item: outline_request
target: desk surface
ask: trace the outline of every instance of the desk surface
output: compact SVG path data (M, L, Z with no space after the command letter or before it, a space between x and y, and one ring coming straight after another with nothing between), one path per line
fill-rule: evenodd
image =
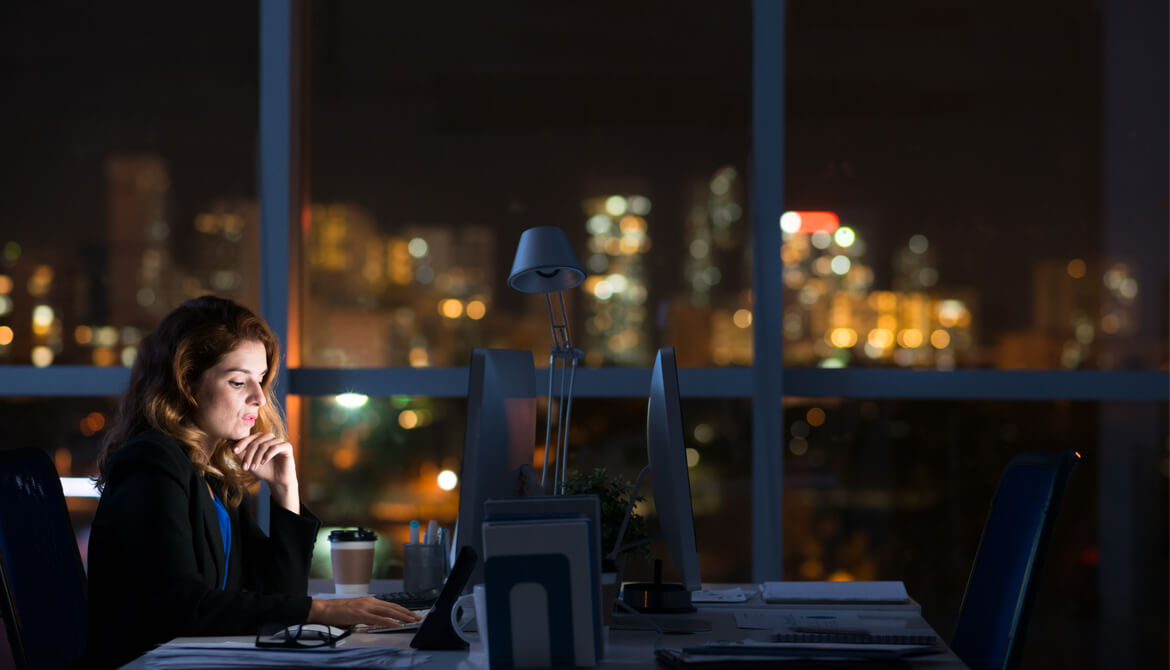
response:
M665 634L649 631L609 630L605 658L598 668L624 668L628 670L658 668L653 653L655 649L698 646L710 641L765 639L767 630L740 630L736 625L735 612L746 608L735 604L703 605L698 615L688 616L711 620L713 630L705 633ZM487 658L481 645L474 643L469 651L431 651L415 653L428 655L429 659L422 667L438 670L466 670L488 668ZM861 617L880 619L887 625L918 629L930 627L913 608L891 609L884 611L867 611L858 613ZM409 650L410 634L402 633L375 634L357 633L348 638L347 645L379 645ZM911 659L910 667L934 670L963 670L967 667L947 648L943 653ZM808 615L810 611L807 607L792 611L776 604L768 609L778 613L790 611ZM140 670L146 667L144 657L124 666L124 670ZM838 614L856 611L846 608L827 608L821 612ZM252 636L213 638L208 640L235 640L251 642ZM757 606L749 609L756 612L761 609Z

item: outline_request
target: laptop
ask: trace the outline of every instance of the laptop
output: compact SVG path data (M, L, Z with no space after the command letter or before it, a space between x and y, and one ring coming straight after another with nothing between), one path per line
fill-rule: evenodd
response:
M367 633L383 633L416 632L410 646L420 649L464 649L468 645L451 630L450 612L456 601L461 595L476 565L478 557L474 549L469 546L463 546L460 550L439 594L432 607L422 613L424 618L419 622L406 624L399 627L378 627L366 629Z

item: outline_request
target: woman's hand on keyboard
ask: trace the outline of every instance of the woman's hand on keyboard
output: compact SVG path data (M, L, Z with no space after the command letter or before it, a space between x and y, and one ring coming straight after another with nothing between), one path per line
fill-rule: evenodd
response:
M359 624L380 627L397 627L405 623L412 623L421 620L420 616L400 605L383 601L371 596L365 597L329 599L313 599L307 621L309 623L320 623L343 627Z

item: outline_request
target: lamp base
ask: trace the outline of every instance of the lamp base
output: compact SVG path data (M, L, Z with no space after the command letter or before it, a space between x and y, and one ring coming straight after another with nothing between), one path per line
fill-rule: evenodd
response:
M649 613L691 613L697 611L691 602L691 592L685 589L684 585L679 583L632 583L623 586L623 602L640 612Z

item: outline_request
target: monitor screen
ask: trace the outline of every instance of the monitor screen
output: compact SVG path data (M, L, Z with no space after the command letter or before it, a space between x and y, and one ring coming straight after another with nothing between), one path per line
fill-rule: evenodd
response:
M452 544L452 561L462 547L469 546L482 556L482 531L484 501L494 498L513 498L532 494L539 489L539 477L532 468L535 440L536 407L534 362L531 351L476 348L472 353L469 377L466 439L460 478L460 498L458 516ZM483 581L482 565L477 565L465 590Z
M652 373L647 413L647 448L653 486L653 495L661 533L683 585L687 591L699 590L701 586L693 519L690 484L683 432L677 369L673 348L659 349Z

